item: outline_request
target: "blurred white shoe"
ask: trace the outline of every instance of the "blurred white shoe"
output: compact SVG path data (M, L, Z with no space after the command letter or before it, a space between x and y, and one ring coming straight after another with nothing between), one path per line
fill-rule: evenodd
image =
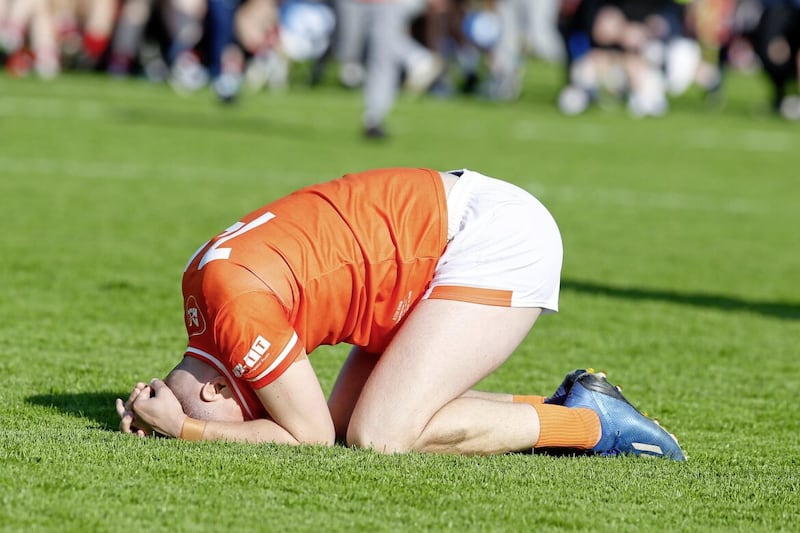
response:
M666 57L665 66L667 89L671 95L676 96L685 93L696 79L701 65L701 47L695 40L686 38L677 38L670 41L666 49Z
M0 50L10 54L20 49L24 42L24 33L17 28L12 26L9 24L0 24Z
M628 108L632 115L639 117L659 117L665 115L668 110L669 105L666 97L665 83L661 74L654 70L645 75L640 87L631 93L628 100Z
M194 53L190 52L184 52L179 54L172 66L169 81L174 90L179 93L186 93L195 92L201 89L207 85L209 81L208 73Z
M345 87L349 89L355 89L359 87L363 84L365 76L365 70L362 64L355 62L347 61L341 63L339 70L339 82Z
M51 80L57 77L61 70L61 68L59 56L56 50L47 50L39 52L35 55L34 68L39 77L44 80Z
M289 60L280 53L274 50L265 50L252 58L245 71L245 80L247 87L250 92L256 92L266 87L272 90L278 91L283 90L288 86L289 66Z
M420 94L425 93L442 74L444 66L443 61L436 55L431 54L425 56L417 61L406 73L405 85L405 89L412 94Z
M800 96L787 96L782 101L780 107L780 113L785 119L793 121L800 121Z
M590 103L590 96L587 91L574 85L568 85L561 90L558 97L558 106L560 111L564 114L570 116L575 116L584 112L588 107Z

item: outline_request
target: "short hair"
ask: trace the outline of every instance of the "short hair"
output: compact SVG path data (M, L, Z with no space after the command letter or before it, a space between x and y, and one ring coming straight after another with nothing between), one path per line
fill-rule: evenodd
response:
M168 374L164 381L176 397L181 405L185 414L192 418L203 420L212 420L220 418L213 407L199 396L204 384L220 375L213 367L189 357L184 357L182 361Z

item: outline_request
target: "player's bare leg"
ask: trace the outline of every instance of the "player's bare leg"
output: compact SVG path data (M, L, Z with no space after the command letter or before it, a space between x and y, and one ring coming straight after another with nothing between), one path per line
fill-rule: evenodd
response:
M353 347L343 367L340 372L329 398L328 404L336 429L337 440L345 441L348 426L355 406L366 382L378 361L381 355L366 352L358 347ZM474 398L499 402L514 402L515 394L469 390L460 396L466 398Z
M540 309L499 307L444 300L425 300L419 304L381 358L366 383L354 410L348 429L348 442L387 453L413 450L429 452L478 454L501 453L532 448L539 442L540 428L538 412L528 404L492 400L475 393L464 396L476 383L498 368L525 337L540 314Z

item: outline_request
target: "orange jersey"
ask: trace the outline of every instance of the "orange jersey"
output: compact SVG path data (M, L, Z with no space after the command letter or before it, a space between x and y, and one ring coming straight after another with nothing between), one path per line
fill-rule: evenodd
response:
M426 290L447 243L447 212L445 192L438 172L427 169L396 168L346 175L338 180L305 188L256 210L201 247L189 261L182 282L189 344L186 353L216 367L230 382L247 418L258 418L265 413L253 391L272 382L284 372L304 350L308 353L323 344L352 343L374 353L382 353L408 312L419 302Z

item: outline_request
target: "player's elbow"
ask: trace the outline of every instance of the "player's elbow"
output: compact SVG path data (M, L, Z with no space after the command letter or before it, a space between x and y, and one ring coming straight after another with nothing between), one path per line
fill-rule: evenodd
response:
M332 424L329 426L323 426L308 428L302 431L297 431L293 436L297 445L319 445L332 446L335 441L335 431Z

